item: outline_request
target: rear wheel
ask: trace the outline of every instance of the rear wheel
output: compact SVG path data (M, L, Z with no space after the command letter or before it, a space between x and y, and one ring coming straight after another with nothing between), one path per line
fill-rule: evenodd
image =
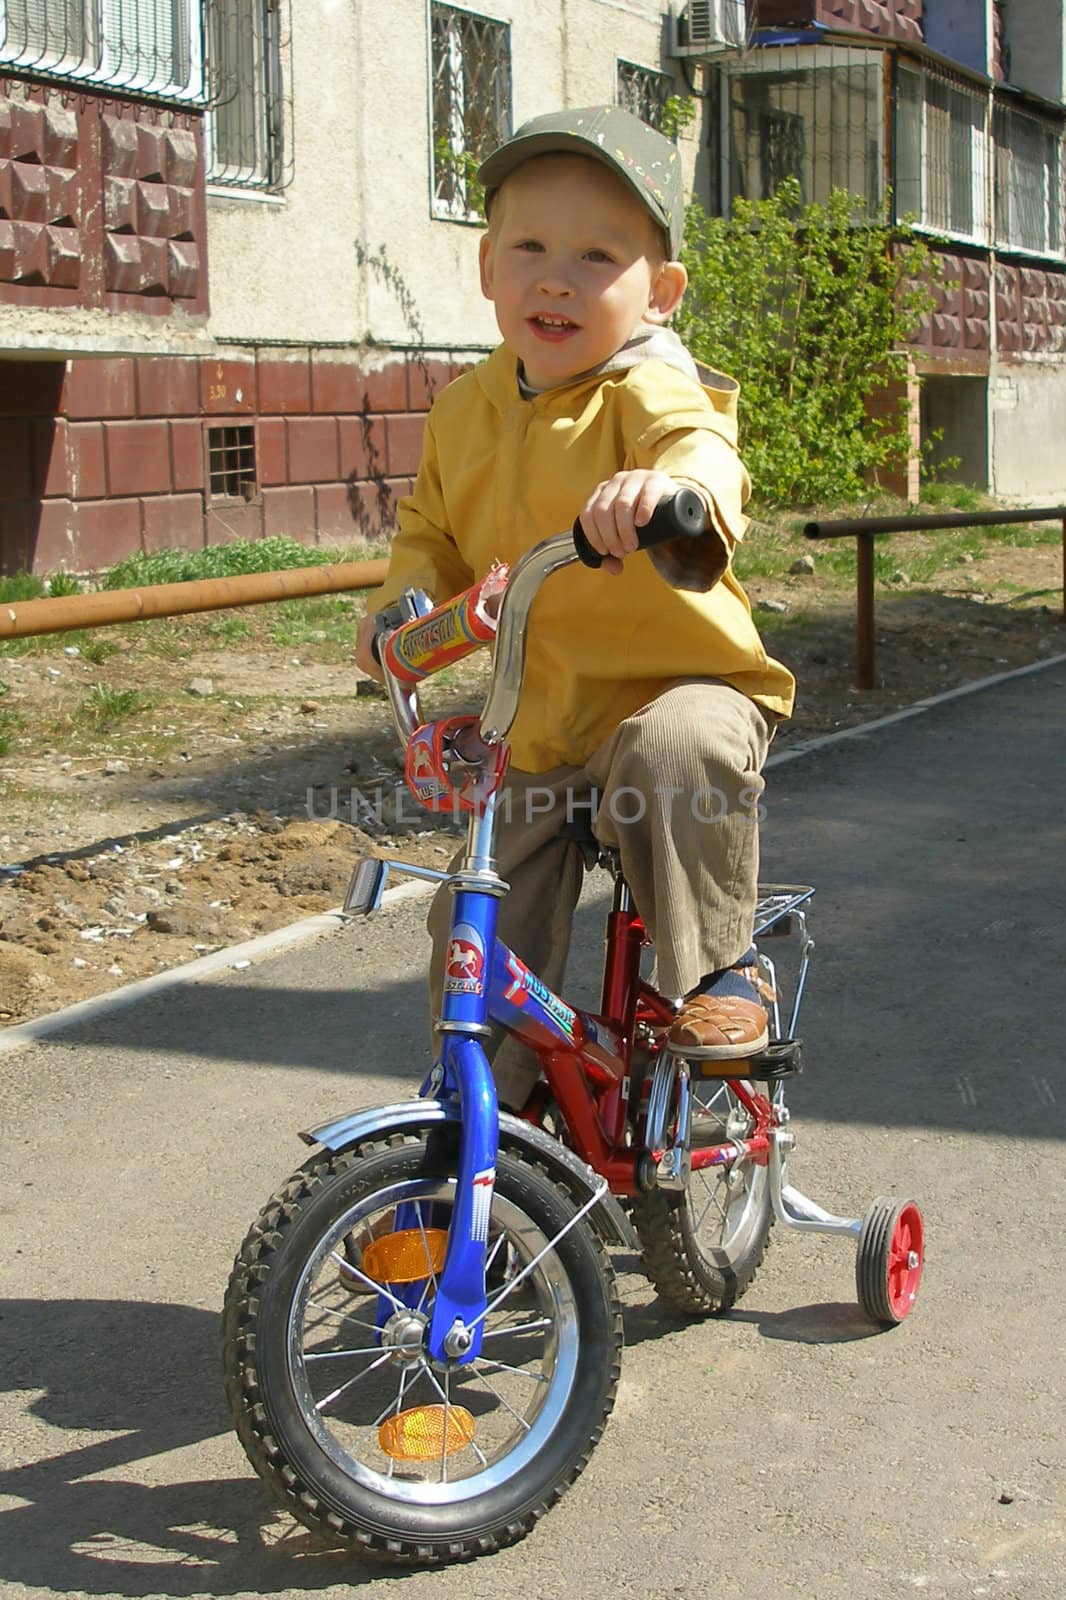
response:
M427 1351L427 1332L455 1194L454 1157L440 1144L405 1134L338 1154L315 1157L267 1204L237 1256L224 1313L226 1388L239 1436L253 1465L282 1504L306 1525L400 1561L441 1561L489 1551L522 1537L581 1472L611 1410L620 1369L621 1321L610 1265L600 1242L583 1220L559 1237L577 1209L570 1195L524 1159L500 1152L488 1240L489 1311L480 1355L468 1365L435 1361ZM418 1268L384 1282L382 1263L400 1260L390 1239L399 1224Z
M688 1186L683 1192L654 1189L633 1199L631 1216L642 1245L643 1266L660 1297L675 1310L694 1315L720 1314L736 1303L753 1281L764 1256L773 1219L768 1169L746 1158L727 1167L709 1167L692 1172ZM692 1149L748 1138L753 1128L752 1116L725 1081L693 1079Z

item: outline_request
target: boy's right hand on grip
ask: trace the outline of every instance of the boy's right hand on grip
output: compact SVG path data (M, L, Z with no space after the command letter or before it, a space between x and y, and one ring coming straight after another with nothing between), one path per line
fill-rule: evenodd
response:
M368 613L362 620L358 628L355 649L355 662L358 668L379 683L384 683L384 673L374 648L377 629L377 619L375 613Z
M704 502L694 491L680 487L669 475L653 470L637 470L619 473L599 485L586 503L573 527L576 550L584 565L619 573L626 554L680 537L698 536L706 530L708 521Z

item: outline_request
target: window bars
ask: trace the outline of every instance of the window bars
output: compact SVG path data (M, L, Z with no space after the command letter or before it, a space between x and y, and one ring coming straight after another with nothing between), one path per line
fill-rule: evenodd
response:
M833 189L844 189L859 197L868 213L877 214L883 198L882 52L858 49L783 47L760 52L745 62L727 67L731 140L731 184L733 198L770 199L785 176L798 178L803 203L824 203Z
M1000 102L995 105L993 116L993 138L995 154L995 241L998 248L1060 256L1064 253L1063 220L1066 209L1063 151L1064 133L1062 124L1043 120Z
M208 182L236 188L281 189L292 179L292 105L287 85L291 83L291 24L288 0L207 0L207 34L211 107L206 126Z
M0 64L15 70L169 100L202 102L204 90L201 17L198 0L0 0Z
M255 497L256 489L255 428L251 425L220 425L207 428L209 490L212 500L223 498L241 498L247 501Z
M955 238L983 244L989 243L991 230L987 204L988 182L987 92L960 78L955 78L942 71L900 62L896 74L895 109L895 211L897 220L913 219L916 225Z
M616 99L618 106L636 115L653 127L662 130L664 110L667 102L674 90L673 80L667 74L618 59L617 64Z
M444 4L431 4L432 117L433 165L433 214L457 220L481 220L483 197L475 177L479 164L510 133L511 69L509 29L506 24Z

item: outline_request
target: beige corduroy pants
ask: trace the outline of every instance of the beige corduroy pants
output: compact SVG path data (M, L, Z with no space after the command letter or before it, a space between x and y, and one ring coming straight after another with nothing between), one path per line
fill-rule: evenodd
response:
M565 830L574 817L594 817L594 831L603 844L619 849L623 871L656 949L657 986L676 997L689 993L705 974L731 965L751 945L759 862L758 829L763 767L771 734L766 717L750 699L720 680L694 680L675 684L621 723L584 766L565 766L532 775L512 768L498 809L497 870L511 888L500 904L498 934L557 994L561 991L583 868L579 847ZM487 1045L501 1101L519 1110L540 1071L532 1052L499 1029ZM430 991L432 1017L439 1017L444 951L454 899L444 886L435 896L427 922L433 939Z

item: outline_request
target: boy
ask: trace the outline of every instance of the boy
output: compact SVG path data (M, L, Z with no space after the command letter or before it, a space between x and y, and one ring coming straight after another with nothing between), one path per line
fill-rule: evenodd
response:
M481 290L493 303L504 344L437 397L427 422L422 464L412 496L401 503L388 576L359 631L355 660L364 671L381 677L370 653L374 611L414 585L440 602L481 579L495 559L513 564L535 542L580 520L604 567L568 569L544 586L531 616L522 702L511 732L510 817L498 830L498 871L512 888L501 904L499 935L556 991L561 986L582 868L568 822L594 813L597 838L615 848L656 948L658 987L685 1000L669 1036L677 1047L726 1077L767 1042L766 1013L755 987L751 945L758 866L756 814L772 724L791 711L794 684L788 670L767 656L730 566L731 550L744 532L748 479L736 453L736 382L697 367L667 324L688 283L679 255L684 208L679 155L667 139L618 107L596 107L539 117L521 127L480 169L489 226L480 246ZM710 528L703 538L636 553L637 533L660 499L692 487L706 504ZM534 1056L507 1037L492 1059L500 1100L520 1111L538 1074ZM438 972L452 898L440 892L429 915Z

